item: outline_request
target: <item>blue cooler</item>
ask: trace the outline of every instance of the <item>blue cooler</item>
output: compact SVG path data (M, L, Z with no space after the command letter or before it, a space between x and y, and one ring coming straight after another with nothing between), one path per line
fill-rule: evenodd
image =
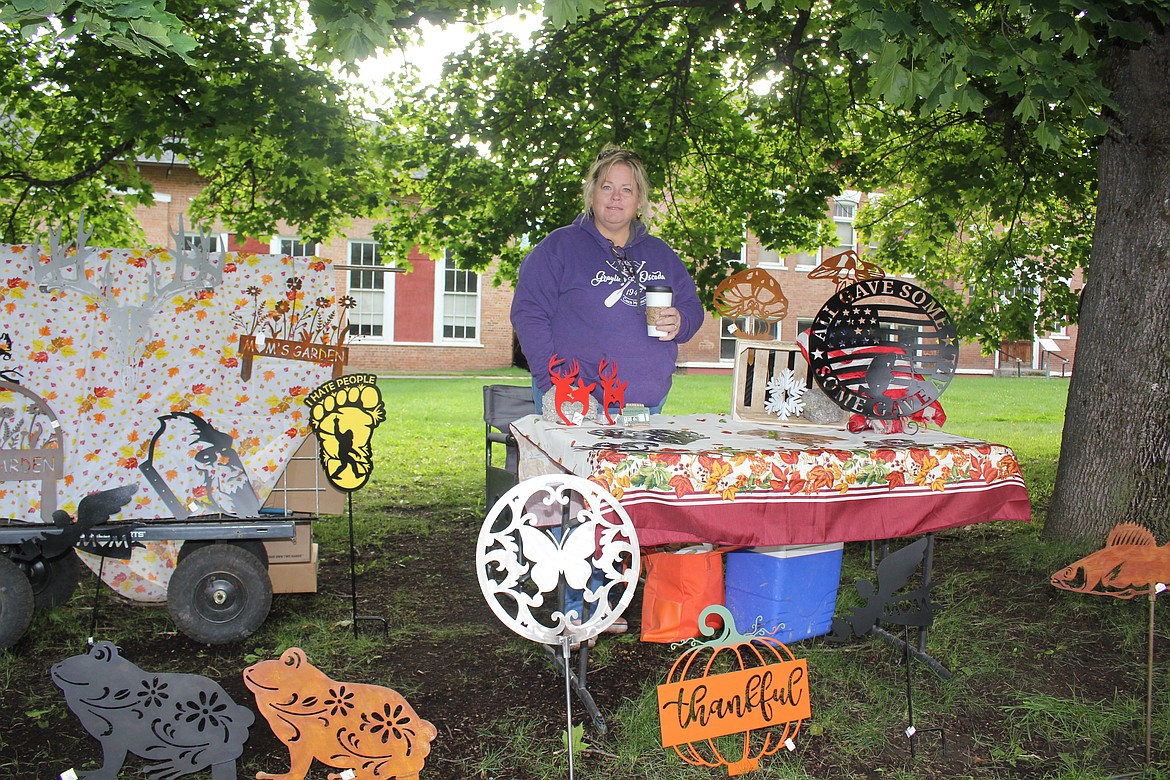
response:
M828 633L831 628L840 578L843 543L830 544L758 547L727 554L725 581L725 604L741 633L748 634L757 622L770 635L784 644Z

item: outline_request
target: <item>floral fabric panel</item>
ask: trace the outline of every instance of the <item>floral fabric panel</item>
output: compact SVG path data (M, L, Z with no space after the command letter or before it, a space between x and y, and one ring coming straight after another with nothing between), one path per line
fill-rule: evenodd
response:
M344 339L331 266L319 258L227 253L210 255L218 281L212 287L174 283L190 267L164 250L90 250L84 261L66 271L60 284L39 285L34 264L51 262L40 247L0 245L0 371L3 379L39 396L55 416L64 452L64 476L56 481L55 508L76 515L79 500L89 493L128 484L140 485L129 505L114 519L146 521L188 515L191 521L219 511L248 517L265 501L292 454L310 432L303 397L333 373L329 364L259 357L249 379L242 378L239 338L247 335L305 341ZM101 576L118 591L135 600L163 601L178 544L164 541L137 550L129 562L106 558ZM0 481L0 518L44 523L41 480ZM96 571L98 558L83 556Z

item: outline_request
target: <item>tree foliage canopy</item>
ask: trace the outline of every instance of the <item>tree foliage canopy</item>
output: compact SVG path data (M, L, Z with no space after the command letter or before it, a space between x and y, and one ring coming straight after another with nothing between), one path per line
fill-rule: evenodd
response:
M1062 0L976 4L900 0L695 2L547 2L550 20L530 44L504 35L484 35L450 63L438 88L400 89L400 99L384 114L384 157L397 171L426 171L425 177L404 177L394 185L418 198L401 201L390 232L403 252L413 243L452 248L467 267L482 267L498 255L512 274L527 245L576 215L583 169L606 141L628 145L643 154L663 205L656 229L693 263L697 281L709 290L728 272L719 250L739 246L747 229L781 253L827 245L826 199L851 188L885 194L859 216L858 226L887 270L914 273L948 302L964 336L981 338L988 348L1075 316L1077 298L1068 281L1088 261L1095 194L1095 146L1108 127L1109 94L1102 71L1109 46L1139 44L1149 20L1163 21L1161 5L1110 0L1086 4Z
M130 239L137 232L130 215L135 203L151 201L150 186L135 169L135 162L179 160L194 167L210 184L193 205L192 217L204 220L222 219L230 230L256 236L270 235L283 219L311 238L325 238L351 217L373 213L380 201L378 181L367 155L369 130L347 89L325 64L338 59L351 64L374 45L392 46L396 29L404 42L420 18L446 20L461 12L458 4L419 2L360 4L313 2L307 12L293 0L266 0L242 5L228 0L138 0L129 2L104 0L13 0L0 6L0 112L5 126L0 138L0 241L30 241L49 226L73 221L84 207L97 241L116 242Z

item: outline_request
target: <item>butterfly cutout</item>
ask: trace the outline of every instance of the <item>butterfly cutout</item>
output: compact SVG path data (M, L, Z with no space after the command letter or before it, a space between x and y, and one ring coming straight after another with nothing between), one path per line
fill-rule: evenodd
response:
M826 259L807 275L809 279L834 279L838 292L851 284L861 281L883 278L885 274L884 270L875 264L863 260L851 249Z
M591 520L583 523L559 541L540 529L528 525L520 526L519 532L525 556L531 563L530 576L541 592L550 592L558 586L562 573L569 587L582 590L587 584L593 571L591 560L596 548L597 530L601 523L597 520Z

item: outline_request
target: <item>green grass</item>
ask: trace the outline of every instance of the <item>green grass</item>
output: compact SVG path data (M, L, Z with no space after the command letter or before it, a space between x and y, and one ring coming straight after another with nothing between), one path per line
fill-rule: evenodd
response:
M1046 577L1072 559L1073 551L1043 539L1040 524L995 523L947 532L939 548L966 561L1005 560L1021 582L1001 585L977 565L940 564L936 600L943 605L930 634L930 653L955 673L947 682L915 666L915 700L922 724L946 723L980 761L964 768L934 763L932 754L911 763L901 733L905 725L904 671L895 652L881 641L863 641L839 646L817 641L796 645L797 656L807 658L814 687L814 717L802 728L795 753L775 756L752 776L764 778L1036 778L1042 780L1105 778L1131 768L1108 763L1110 745L1141 746L1144 729L1145 611L1141 605L1065 594L1055 597ZM374 433L375 470L370 483L353 496L359 570L376 576L389 567L407 567L428 555L426 540L434 535L477 528L484 517L482 387L489 381L527 386L527 377L514 372L503 380L472 377L380 379L388 419ZM531 674L555 674L529 642L516 638L484 655L477 640L490 628L431 619L441 607L442 582L420 580L415 587L401 587L372 608L392 623L388 641L372 630L353 637L347 591L281 597L278 611L242 650L201 650L183 665L214 677L239 663L274 657L297 645L337 680L366 680L376 663L419 641L444 650L449 664L465 667L470 680L499 655L511 667L520 657ZM1059 380L956 377L942 398L949 432L1010 445L1021 461L1038 518L1051 494L1059 450L1067 385ZM724 776L721 771L691 766L660 746L654 692L678 652L663 646L661 671L605 708L609 734L587 731L578 777L687 780ZM566 753L558 740L548 738L549 725L522 713L504 712L475 726L484 747L480 756L462 768L465 778L558 777L567 775ZM672 414L728 411L732 380L726 375L678 375L665 411ZM88 636L89 610L80 607L39 615L31 630L31 656L63 657L57 638ZM73 723L52 687L17 693L9 723ZM1083 674L1082 660L1105 643L1116 655L1101 672L1118 680L1112 694L1093 696L1069 681L1049 679L1053 667ZM99 637L133 644L137 637L174 631L163 609L147 608L115 623L99 622ZM1170 673L1158 662L1155 748L1170 744ZM348 526L344 516L315 523L317 541L336 558L349 548ZM635 635L601 641L592 660L601 670L620 662L620 651L641 647ZM867 545L847 545L841 582L870 577ZM0 777L8 770L30 776L52 757L49 745L39 755L0 756ZM384 540L391 534L418 537L417 551L387 555ZM390 682L409 698L428 690L428 678L407 676ZM0 653L0 679L10 679L21 657ZM852 603L849 584L842 586L840 607ZM1047 613L1044 620L1032 620L1038 599ZM968 718L977 718L983 730L968 734ZM465 560L450 563L466 569L475 552L468 548ZM527 684L522 679L497 682L513 688ZM1160 777L1157 768L1133 777Z

